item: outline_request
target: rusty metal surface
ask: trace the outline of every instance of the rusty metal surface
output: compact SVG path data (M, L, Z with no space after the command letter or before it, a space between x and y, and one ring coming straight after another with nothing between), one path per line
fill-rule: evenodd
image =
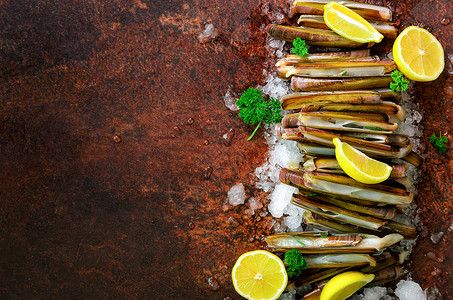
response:
M238 298L230 282L230 270L236 259L243 252L262 247L262 237L271 232L271 217L265 214L266 195L254 187L254 169L264 162L267 149L261 130L252 142L245 142L252 129L244 124L223 105L223 97L229 88L237 93L263 82L263 65L267 58L264 35L259 27L270 22L269 13L288 13L288 4L284 2L173 0L62 1L0 0L0 231L0 299L84 298L209 299ZM412 93L423 114L425 163L417 203L426 229L420 236L411 267L415 279L424 288L437 285L447 300L453 297L450 281L452 269L451 221L453 172L452 149L445 154L437 153L427 141L432 131L445 130L452 141L453 78L446 70L436 83L416 83ZM395 10L400 29L411 24L428 27L444 45L446 54L452 53L452 26L444 18L452 18L453 5L449 0L423 1L372 1ZM248 197L255 196L264 206L251 216L246 205L231 207L224 205L227 189L239 182L244 183ZM218 37L203 44L197 38L208 22L218 29ZM445 232L440 242L433 245L430 235ZM230 131L231 143L225 143L222 136ZM435 253L435 260L426 258L427 252ZM447 60L447 69L451 71L453 67Z

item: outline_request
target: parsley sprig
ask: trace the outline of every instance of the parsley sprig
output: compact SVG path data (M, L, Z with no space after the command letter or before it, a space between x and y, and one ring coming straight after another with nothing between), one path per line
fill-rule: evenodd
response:
M397 91L399 92L407 90L409 82L409 80L398 70L394 70L391 74L391 78L392 78L394 82L392 83L390 83L390 88L392 91L393 92Z
M251 140L254 135L263 121L268 124L277 123L281 122L283 117L280 113L281 109L279 100L274 98L270 98L268 102L263 98L262 91L255 88L248 88L243 94L237 101L236 104L240 109L239 116L245 123L252 124L259 123L248 140Z
M307 263L303 256L298 250L294 249L290 250L285 253L285 260L288 265L287 269L287 273L289 277L300 276L303 272L303 270L307 268Z
M302 40L301 38L297 38L293 40L293 46L292 53L296 54L300 56L303 56L308 54L308 45L306 45L305 40Z
M443 153L447 151L446 144L447 142L448 144L448 139L446 136L442 135L441 130L439 133L439 137L437 137L435 133L432 134L430 138L430 142L439 152Z

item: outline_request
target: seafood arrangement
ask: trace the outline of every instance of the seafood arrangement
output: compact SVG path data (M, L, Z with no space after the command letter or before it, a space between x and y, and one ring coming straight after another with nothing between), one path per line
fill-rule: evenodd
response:
M298 20L299 27L273 24L266 26L267 34L277 39L292 41L300 37L309 45L343 49L337 52L311 53L303 56L290 54L280 59L276 64L276 75L281 79L290 80L293 93L282 97L280 103L283 110L290 111L275 128L277 137L297 143L305 159L299 165L281 169L279 177L280 182L299 188L299 192L292 196L291 203L306 210L303 217L304 224L320 231L282 233L268 236L265 240L269 249L274 252L285 252L294 249L303 254L308 270L289 280L286 290L303 287L307 297L320 292L326 280L344 271L353 270L376 275L368 285L375 285L398 279L402 273L401 265L408 252L388 250L403 239L416 238L416 227L402 217L404 210L415 198L410 191L412 184L406 175L408 162L419 168L424 160L412 150L413 145L407 135L394 133L400 123L405 119L405 111L398 103L401 94L388 88L392 80L391 73L398 68L394 61L370 54L373 43L361 43L344 38L328 28L321 15L327 0L295 0L291 11L301 15ZM369 156L386 162L393 168L390 177L380 184L366 184L355 180L345 174L335 156L335 146L332 141L337 138ZM388 8L349 1L340 1L340 3L358 13L387 38L396 39L397 31L391 20L392 14Z
M275 253L285 253L284 263L288 270L287 292L295 289L306 299L346 299L362 286L372 286L399 279L403 273L402 265L409 253L399 242L414 240L418 234L416 229L404 212L414 199L412 182L407 175L409 166L420 167L424 159L413 150L413 145L408 135L395 132L407 115L400 103L402 89L395 88L398 77L407 86L408 80L396 69L401 69L401 57L395 60L371 54L371 47L383 38L398 40L396 27L392 20L392 12L389 8L352 1L308 0L294 0L291 13L300 14L297 26L271 24L266 27L266 33L273 38L291 42L295 47L314 46L315 51L308 52L307 48L297 49L276 62L276 77L289 81L293 93L283 96L280 100L281 109L289 111L275 127L276 136L281 139L293 141L301 151L303 162L280 169L279 182L299 189L292 195L291 204L304 209L303 221L310 231L279 233L268 236L265 241L269 250ZM385 166L388 171L387 176L380 181L368 182L355 177L343 166L345 158L338 155L337 148L343 143L352 149L362 163L365 158ZM350 293L338 298L322 296L321 292L329 279L340 274L358 278L363 284ZM358 37L347 38L332 23L338 22L325 17L329 10L347 19L354 18L363 25L359 30ZM304 269L303 273L293 272L291 264L298 260L303 260ZM371 39L360 39L360 29L370 27ZM424 82L424 74L417 73L413 76ZM438 75L430 74L433 81ZM327 47L328 51L318 51Z

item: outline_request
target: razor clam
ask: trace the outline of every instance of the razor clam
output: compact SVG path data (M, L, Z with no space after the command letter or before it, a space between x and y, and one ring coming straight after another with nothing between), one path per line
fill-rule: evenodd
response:
M301 27L288 26L273 24L268 24L265 30L267 34L277 39L283 40L291 42L296 38L300 38L306 41L307 44L310 45L328 47L351 48L366 48L371 47L375 43L362 43L353 41L345 38L335 33L334 31Z
M421 167L419 166L423 165L424 161L423 157L422 157L418 154L412 151L406 156L402 158L404 160L410 163L416 167Z
M304 255L304 258L307 263L307 268L334 268L354 266L359 266L363 265L376 266L376 262L374 258L367 254L357 254L354 253L350 254L330 254L308 255Z
M282 168L279 175L279 180L283 183L301 188L312 193L318 193L329 196L356 202L364 205L368 205L373 203L396 204L407 204L412 202L413 198L413 194L402 189L382 184L362 184L347 176L307 171L303 173Z
M382 227L385 229L387 229L400 234L406 237L415 237L417 234L417 228L416 230L415 226L401 223L391 220L390 221Z
M311 236L304 232L293 232L291 233L281 233L268 236L265 240L269 248L273 251L285 252L292 249L296 249L303 253L372 253L388 247L402 240L404 238L399 234L390 234L380 238L374 235L362 234L345 234L333 236Z
M304 14L299 17L298 22L299 25L306 27L325 29L330 29L326 24L322 15L308 15ZM378 31L384 35L384 37L392 39L396 39L397 35L397 30L394 23L381 21L369 20L368 22Z
M375 274L375 278L370 283L365 286L367 287L374 286L378 285L397 280L400 278L403 273L403 269L397 266L390 266L376 273Z
M398 261L398 259L395 254L393 254L389 252L383 252L383 253L379 255L374 257L376 261L376 266L368 266L361 269L358 271L365 273L375 273L390 266L395 265Z
M356 77L352 78L323 78L305 77L291 76L291 89L297 92L300 91L328 91L333 90L337 91L350 90L373 89L383 88L388 87L394 80L389 76L385 75L385 76Z
M276 69L276 74L279 78L284 79L288 79L291 75L289 74L290 70L292 73L298 64L307 63L316 63L314 62L301 61L301 62L294 64L285 64L281 63ZM342 60L333 60L329 61L325 60L324 61L320 61L317 63L330 62L340 62L338 61L345 62L379 62L380 60L378 56L373 56L371 57L365 57L352 59ZM364 68L363 71L364 72L370 68L368 67L369 68ZM319 69L317 72L320 72ZM324 70L322 71L321 72L324 72Z
M384 101L379 104L361 104L339 103L333 103L313 102L300 105L300 112L324 111L339 112L349 112L372 113L383 114L388 116L388 122L399 123L405 119L405 113L401 106L397 105L392 102ZM294 109L295 111L298 109Z
M284 95L281 100L281 105L284 110L296 109L300 109L301 106L306 105L312 103L322 103L326 104L331 103L337 104L341 103L356 104L380 104L382 101L379 92L370 90L356 90L354 91L330 91L308 92L301 92Z
M370 49L363 49L361 50L356 50L340 52L336 52L318 53L308 54L304 56L300 56L295 54L291 54L287 55L283 58L278 61L275 66L285 66L294 65L298 63L307 62L333 61L344 60L348 60L358 58L362 58L370 56Z
M397 146L382 144L361 139L347 136L343 134L335 133L329 131L312 128L303 126L299 126L299 131L298 136L307 141L317 143L325 146L334 147L332 140L335 138L339 138L343 142L345 142L368 155L384 158L402 158L409 154L412 149L412 143L405 145Z
M329 130L368 133L385 133L389 134L396 130L398 126L396 123L390 123L385 120L381 114L366 114L346 112L317 111L315 112L301 112L298 117L301 126Z
M317 143L309 142L299 142L297 146L302 151L306 154L316 156L322 155L325 156L335 156L335 148L329 146L321 145Z
M314 213L310 211L305 211L303 215L303 220L305 224L317 229L322 230L328 231L334 233L355 233L360 231L357 227L346 224L342 224L323 217L321 215Z
M392 11L385 7L363 3L354 1L344 0L338 0L336 2L347 7L363 17L368 20L388 21L392 21ZM291 8L291 12L295 13L308 14L323 15L324 11L324 6L332 1L328 0L295 0Z
M397 146L407 146L410 142L408 135L396 134L382 134L372 133L350 132L343 132L342 134L349 137L359 138L360 139L377 143L392 145ZM282 120L282 123L276 125L276 130L279 131L279 130L284 131L280 127L293 131L296 136L297 134L296 129L300 124L297 113L296 113L286 115ZM370 116L374 117L376 115L358 114L364 116L370 117ZM400 166L396 172L404 171ZM388 120L392 118L386 119L383 115L381 120ZM401 174L396 177L402 177L405 175ZM280 138L282 134L278 134Z
M347 136L357 138L377 143L399 146L409 145L408 144L410 143L410 139L407 135L399 134L391 133L393 134L380 134L358 133L348 132L343 134Z
M286 128L281 125L283 124L277 124L275 128L277 137L283 139L287 140L291 140L299 142L303 142L307 141L299 134L299 129L297 128Z
M310 195L312 194L306 195L309 193L305 193L301 195L304 197L308 197L316 202L321 202L336 206L347 210L367 215L386 220L389 220L396 216L396 208L393 206L366 206L348 202L333 198L321 195Z
M336 158L326 157L317 157L306 161L303 164L303 170L311 171L315 171L327 173L338 174L344 174L343 170L340 166ZM406 174L407 168L407 164L392 164L392 171L389 178L403 178Z
M289 114L284 116L282 119L281 123L284 128L296 128L299 126L298 121L299 123L298 117L298 113L292 113L294 114Z
M291 76L314 77L338 77L343 78L354 77L381 76L389 74L396 69L396 65L394 61L389 60L385 61L350 60L352 61L333 61L309 63L300 63L292 66L292 68L285 73L286 78L290 78Z
M291 200L291 203L297 206L310 211L318 214L322 216L353 225L373 230L377 230L386 224L388 221L383 220L367 215L362 214L339 207L326 203L319 201L319 198L313 201L307 197L302 197L304 196L294 194Z

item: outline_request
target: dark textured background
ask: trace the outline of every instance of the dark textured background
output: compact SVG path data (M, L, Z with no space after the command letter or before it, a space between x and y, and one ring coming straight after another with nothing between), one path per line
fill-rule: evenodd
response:
M265 204L265 194L255 190L253 170L265 160L267 147L260 131L252 142L244 142L252 129L244 124L223 105L223 97L230 86L237 93L263 82L262 70L267 54L261 25L271 22L267 12L287 14L289 5L285 1L217 0L149 0L73 1L1 0L0 6L0 299L96 298L101 299L209 299L238 298L230 282L230 269L241 252L262 247L262 237L274 230L264 208L251 217L247 212L247 205L231 208L223 205L228 189L236 183L244 182L248 196L255 196ZM451 221L453 172L452 150L439 155L426 140L434 130L444 130L452 140L453 78L446 70L435 83L416 83L412 93L423 114L424 138L426 163L423 167L424 178L417 201L426 229L418 240L418 246L412 256L414 279L425 288L436 284L447 299L453 298L451 281L452 263ZM371 1L394 9L400 30L410 24L422 26L434 33L445 47L446 54L452 53L452 26L444 18L452 18L452 1L404 1ZM203 44L196 38L208 22L214 24L219 34L217 38ZM446 233L436 246L430 241L430 234L441 232ZM230 145L224 143L222 136L230 130L234 132ZM212 167L212 176L206 176L207 167ZM447 58L447 69L451 72L453 67Z

